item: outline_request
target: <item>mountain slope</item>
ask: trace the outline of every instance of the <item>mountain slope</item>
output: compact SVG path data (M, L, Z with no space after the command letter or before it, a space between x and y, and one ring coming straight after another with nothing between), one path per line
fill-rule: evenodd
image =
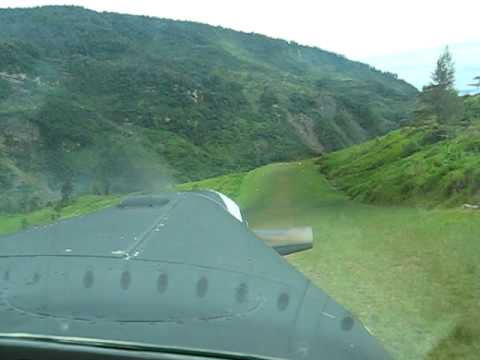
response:
M417 90L390 74L380 72L366 65L350 61L339 55L285 41L200 24L162 19L95 12L77 7L43 7L31 9L0 9L0 158L2 197L11 199L8 208L33 208L55 194L64 182L73 180L77 192L119 192L158 187L172 178L180 180L197 179L232 171L246 170L268 162L299 158L357 143L397 127L402 120L407 119Z
M411 204L433 206L440 205L455 206L463 204L480 204L480 96L464 97L466 118L470 124L452 127L448 126L429 125L418 127L406 127L379 138L327 155L318 161L323 172L341 189L352 197L363 201L388 204Z

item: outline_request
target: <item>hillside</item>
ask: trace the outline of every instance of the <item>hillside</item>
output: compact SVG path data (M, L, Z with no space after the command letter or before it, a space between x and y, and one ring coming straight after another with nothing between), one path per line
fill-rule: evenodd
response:
M444 209L426 210L417 208L367 205L353 201L330 185L312 160L298 162L270 164L246 173L240 173L179 185L180 189L211 188L224 192L235 198L246 212L250 227L269 227L312 226L314 230L314 250L288 256L290 262L341 303L354 312L395 357L400 360L423 359L477 359L480 348L480 311L478 301L478 278L480 274L478 255L480 244L476 239L480 230L479 214L458 209ZM0 234L17 230L24 224L46 223L53 217L68 217L118 203L119 198L89 196L76 200L58 213L52 208L46 208L27 215L8 216L0 215Z
M395 128L409 117L417 90L392 74L384 73L336 54L290 42L195 23L109 13L99 13L82 8L53 6L28 9L0 9L0 186L3 202L0 207L9 211L26 210L41 206L50 198L58 198L58 191L64 182L72 180L77 193L114 193L160 188L169 182L198 179L233 171L242 171L274 161L302 158L357 143Z
M363 201L384 204L411 204L423 206L434 206L438 205L457 206L465 203L472 204L480 204L480 96L465 97L465 110L469 125L449 126L428 125L416 127L406 127L379 138L322 157L318 162L322 170L335 185L353 198Z

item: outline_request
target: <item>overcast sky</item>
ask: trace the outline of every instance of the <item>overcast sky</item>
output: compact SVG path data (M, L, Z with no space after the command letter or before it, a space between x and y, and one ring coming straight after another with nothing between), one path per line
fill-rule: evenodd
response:
M392 61L396 54L411 61L409 54L417 54L425 49L429 51L434 60L440 49L448 43L452 46L466 44L471 48L480 45L480 0L474 0L400 0L396 1L386 0L304 0L284 1L240 0L236 1L224 0L158 0L154 1L128 0L0 0L0 7L13 7L55 4L74 4L100 11L109 11L195 21L221 26L248 32L255 32L304 44L318 47L345 55L351 59L372 63L378 67L396 72L419 87L414 80L408 78L408 72L401 74L402 67ZM473 63L468 66L475 72L479 67ZM463 66L462 59L456 58L457 65ZM480 65L480 59L477 52L476 63Z

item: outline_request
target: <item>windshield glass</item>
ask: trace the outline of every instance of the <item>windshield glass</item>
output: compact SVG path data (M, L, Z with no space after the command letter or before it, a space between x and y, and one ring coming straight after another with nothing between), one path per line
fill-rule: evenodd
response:
M53 0L0 2L0 339L24 338L143 345L162 350L285 359L465 359L476 358L480 348L479 268L480 204L480 76L477 5L461 0L447 9L411 1L385 6L377 1L321 3L305 1L274 3L247 1L232 3L180 1L163 5L144 2L74 1L72 7Z

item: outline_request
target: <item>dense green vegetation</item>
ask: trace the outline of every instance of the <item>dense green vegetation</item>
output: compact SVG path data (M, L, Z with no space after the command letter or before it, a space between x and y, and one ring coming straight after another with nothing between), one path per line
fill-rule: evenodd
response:
M454 206L465 203L472 204L480 203L480 96L471 96L464 99L467 117L464 125L454 126L432 124L405 128L392 132L383 137L324 156L319 161L322 170L335 185L353 198L369 202L388 204L413 204L427 206L443 205Z
M416 90L392 74L384 73L336 54L290 42L195 23L145 17L93 12L82 8L53 6L30 9L0 9L0 188L3 211L28 211L44 205L47 199L60 197L60 189L71 180L75 194L89 193L106 194L161 188L172 180L183 181L247 170L268 162L302 158L326 150L337 149L389 131L411 117Z

